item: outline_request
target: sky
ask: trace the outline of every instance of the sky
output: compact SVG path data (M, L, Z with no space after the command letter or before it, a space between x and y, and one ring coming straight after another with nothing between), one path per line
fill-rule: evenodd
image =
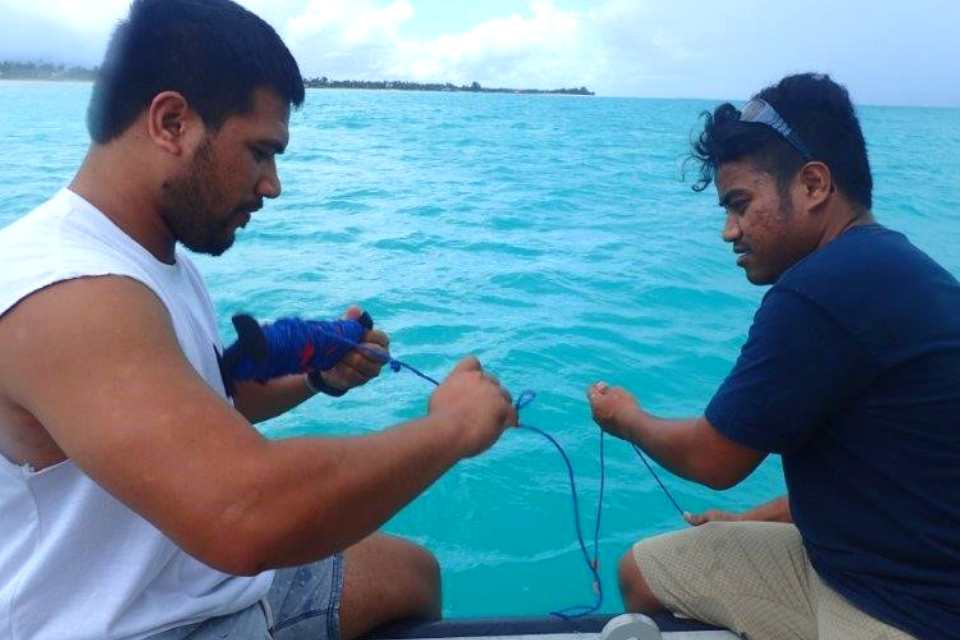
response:
M476 81L485 86L546 89L585 86L603 96L742 100L787 74L802 71L826 72L847 86L857 104L960 107L960 0L805 0L798 2L755 0L239 0L274 26L293 52L305 76L337 79L404 80L466 84ZM99 64L112 26L127 13L128 0L0 0L0 60L33 60L92 66Z

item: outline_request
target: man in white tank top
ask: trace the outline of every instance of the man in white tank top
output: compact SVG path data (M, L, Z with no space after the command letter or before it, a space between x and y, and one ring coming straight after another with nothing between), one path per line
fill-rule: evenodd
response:
M137 0L112 38L87 114L93 144L72 183L49 201L0 232L0 569L0 637L15 640L113 640L230 638L234 640L353 638L383 622L402 617L439 616L439 569L430 553L408 542L375 533L382 524L458 461L486 450L516 418L508 393L471 358L462 361L431 396L427 416L366 437L266 440L250 424L280 414L313 396L316 388L348 390L378 375L381 364L354 351L312 383L298 374L261 383L238 382L230 399L216 361L221 348L209 296L198 274L176 245L219 256L267 199L281 195L275 157L287 147L290 108L304 102L303 80L292 56L269 25L229 0ZM372 347L387 347L386 335L370 329L362 339Z

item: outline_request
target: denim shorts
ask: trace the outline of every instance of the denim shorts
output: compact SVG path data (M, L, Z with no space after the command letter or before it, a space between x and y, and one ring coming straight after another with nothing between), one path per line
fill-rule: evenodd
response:
M339 554L317 562L276 571L274 581L267 595L258 603L233 614L209 619L199 623L173 629L152 637L148 640L340 640L340 603L343 584L343 555Z

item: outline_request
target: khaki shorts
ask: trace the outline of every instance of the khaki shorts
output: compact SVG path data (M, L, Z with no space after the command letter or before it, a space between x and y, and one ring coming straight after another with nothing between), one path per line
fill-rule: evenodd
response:
M665 607L679 615L728 628L753 640L910 640L911 636L862 612L820 580L809 561L796 527L789 524L757 522L717 522L659 536L636 543L633 548L633 556L653 593Z

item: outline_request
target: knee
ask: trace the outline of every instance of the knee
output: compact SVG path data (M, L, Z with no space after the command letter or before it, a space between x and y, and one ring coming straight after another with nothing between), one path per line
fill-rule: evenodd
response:
M442 589L440 565L432 553L418 544L399 538L393 538L397 561L403 568L400 572L405 578L397 581L398 596L405 601L403 608L406 610L406 617L415 617L435 619L441 617L442 601Z
M442 585L440 565L434 555L428 550L414 543L409 543L411 548L410 552L411 574L416 576L416 583L422 587L419 591L420 608L423 612L424 617L433 618L439 618L441 614L442 600Z
M401 538L382 534L375 534L344 552L344 580L340 610L341 637L348 640L356 637L385 622L406 618L437 619L441 613L441 586L439 565L432 554L422 547Z
M631 548L621 556L618 566L618 581L622 599L625 609L630 612L647 613L654 613L664 610L663 605L652 592L642 573Z

